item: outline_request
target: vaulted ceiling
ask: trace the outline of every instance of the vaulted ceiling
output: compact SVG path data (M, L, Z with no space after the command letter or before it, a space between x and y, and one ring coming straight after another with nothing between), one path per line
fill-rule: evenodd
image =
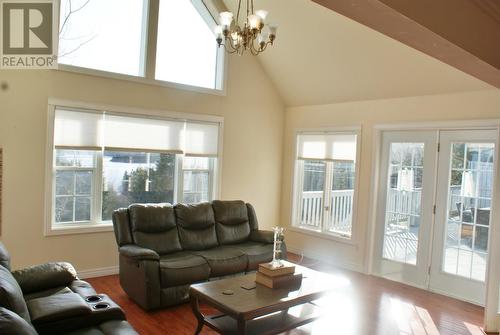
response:
M491 89L491 86L440 61L322 6L310 0L255 0L255 7L269 10L268 20L279 24L278 37L275 44L258 57L264 68L275 84L287 106L314 105L348 101L378 99ZM233 12L236 8L237 0L224 0L226 6Z

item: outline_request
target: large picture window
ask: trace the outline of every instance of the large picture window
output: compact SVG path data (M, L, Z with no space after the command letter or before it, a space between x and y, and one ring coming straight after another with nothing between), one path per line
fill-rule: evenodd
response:
M52 186L51 217L49 231L109 225L114 210L128 206L133 203L169 203L184 202L193 203L213 200L216 194L216 177L218 157L219 123L155 118L113 114L108 112L81 110L59 107L54 107L54 143L52 159Z
M295 175L295 198L293 212L293 225L298 228L345 238L351 238L354 209L357 167L356 163L357 157L357 146L358 136L357 132L331 132L326 133L300 133L297 137L297 151Z
M62 0L60 9L59 58L58 63L92 69L136 76L144 76L144 54L146 37L147 11L148 0Z
M58 61L62 69L82 71L103 76L110 75L115 78L130 79L130 76L142 78L149 82L167 82L203 88L222 90L224 51L217 46L213 30L217 24L203 0L61 0L60 4Z

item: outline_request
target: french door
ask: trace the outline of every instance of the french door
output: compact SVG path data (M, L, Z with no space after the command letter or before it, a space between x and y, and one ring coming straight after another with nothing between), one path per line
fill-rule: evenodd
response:
M420 287L427 287L427 272L429 253L429 245L432 226L433 192L435 181L435 174L437 143L437 133L432 131L388 132L383 134L382 147L380 183L381 187L378 197L378 220L376 235L377 246L375 250L374 265L374 272L386 278L411 284Z
M378 275L476 303L484 304L492 196L497 133L492 130L421 131L387 132L383 134L380 176L380 191L378 197L376 243L373 271Z
M440 135L441 149L439 155L439 161L434 236L429 286L431 290L446 294L479 304L483 305L485 300L485 283L487 266L489 234L491 223L492 197L494 182L494 170L497 132L492 130L482 130L480 131L443 131Z

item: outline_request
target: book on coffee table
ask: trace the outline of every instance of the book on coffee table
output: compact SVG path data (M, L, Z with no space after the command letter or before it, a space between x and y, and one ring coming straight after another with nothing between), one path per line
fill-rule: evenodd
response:
M256 272L256 283L260 284L273 289L286 288L299 287L302 281L302 273L287 274L279 276L268 276L260 272Z
M281 261L283 262L283 266L279 267L276 268L272 267L271 263L265 263L259 264L258 272L270 277L274 277L281 276L289 274L294 274L295 272L295 264L284 261Z

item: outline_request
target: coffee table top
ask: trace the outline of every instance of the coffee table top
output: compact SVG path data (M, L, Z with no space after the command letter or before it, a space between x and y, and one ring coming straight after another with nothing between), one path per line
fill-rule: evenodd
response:
M310 302L319 298L328 291L334 288L332 284L332 276L327 274L303 267L296 264L296 271L303 274L302 284L299 288L287 289L271 289L259 284L253 289L249 290L242 288L241 285L250 284L255 282L255 273L191 285L190 295L198 297L207 302L221 311L236 318L250 319L286 309L298 305ZM227 290L235 292L231 295L226 295L222 293Z

